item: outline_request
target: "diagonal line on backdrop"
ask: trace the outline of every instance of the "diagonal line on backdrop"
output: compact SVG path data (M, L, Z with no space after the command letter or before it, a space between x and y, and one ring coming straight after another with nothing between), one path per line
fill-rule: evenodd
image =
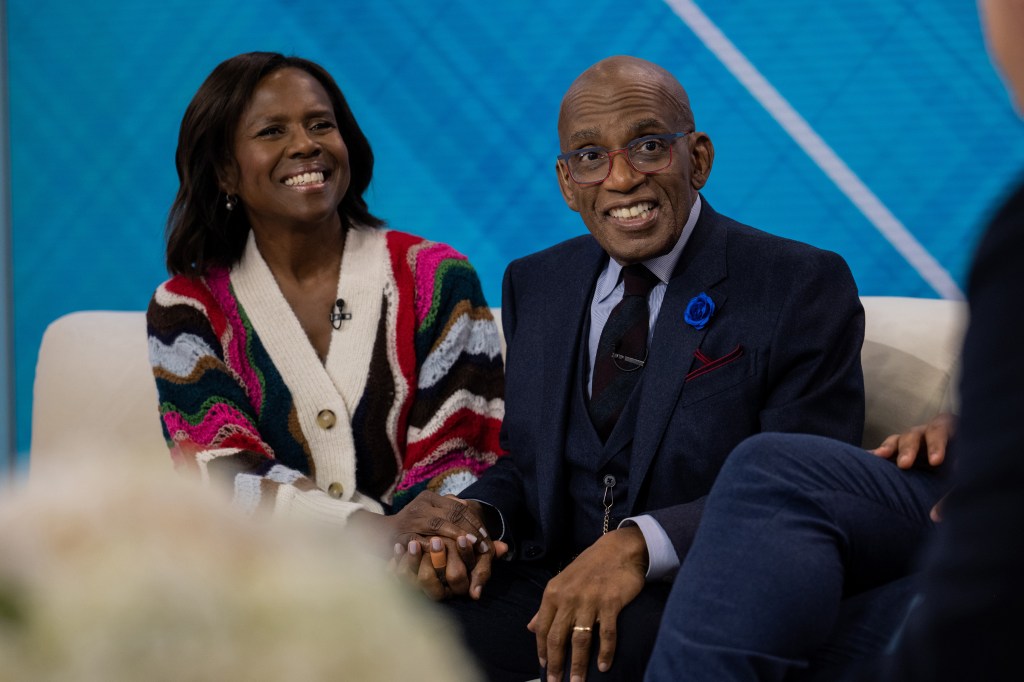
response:
M703 12L692 0L663 0L708 49L770 115L879 232L937 293L948 299L964 299L964 294L948 272L924 247L792 106Z

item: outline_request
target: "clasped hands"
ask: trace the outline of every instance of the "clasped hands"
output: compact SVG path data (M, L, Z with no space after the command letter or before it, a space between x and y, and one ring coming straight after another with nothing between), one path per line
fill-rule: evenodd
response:
M619 612L638 595L644 586L648 561L646 543L639 528L630 526L605 534L547 583L539 610L527 626L535 634L539 664L547 670L548 678L561 679L564 667L569 663L571 675L585 679L593 636L598 635L598 668L606 672L612 664L616 643L616 623ZM484 515L481 503L423 492L396 516L398 532L389 565L396 574L418 585L423 592L436 601L460 594L479 599L492 571L493 561L508 552L506 542L491 540L483 521Z
M506 543L492 540L483 521L484 515L480 503L451 496L441 496L425 490L397 514L388 518L392 527L393 551L389 566L395 574L415 584L432 599L439 600L458 595L466 595L478 600L491 574L493 560L504 555L508 548Z

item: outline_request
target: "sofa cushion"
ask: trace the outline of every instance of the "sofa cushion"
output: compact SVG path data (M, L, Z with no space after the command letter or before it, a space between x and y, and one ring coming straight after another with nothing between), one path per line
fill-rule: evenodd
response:
M47 328L40 348L34 387L30 468L33 474L42 467L60 464L70 458L99 458L107 464L170 467L170 458L161 432L156 389L148 359L145 315L141 312L83 311L60 317ZM955 410L955 378L961 339L966 318L966 305L961 302L913 298L862 297L866 313L866 337L862 353L867 399L864 447L876 447L885 436L924 422L938 412ZM500 309L492 309L500 328Z
M967 318L967 305L961 301L892 297L862 297L866 315L865 339L862 354L867 402L863 445L870 448L877 447L886 436L925 422L940 412L957 412L956 388L960 349Z

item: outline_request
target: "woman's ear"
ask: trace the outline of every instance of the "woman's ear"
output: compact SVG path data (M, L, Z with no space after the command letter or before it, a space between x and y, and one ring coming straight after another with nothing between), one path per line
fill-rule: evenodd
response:
M237 166L233 159L229 159L221 163L217 170L217 174L219 187L224 194L229 195L233 195L238 193L239 179L239 174Z
M703 132L692 132L694 138L690 146L691 180L691 184L696 191L703 188L710 174L714 158L714 147L709 137Z

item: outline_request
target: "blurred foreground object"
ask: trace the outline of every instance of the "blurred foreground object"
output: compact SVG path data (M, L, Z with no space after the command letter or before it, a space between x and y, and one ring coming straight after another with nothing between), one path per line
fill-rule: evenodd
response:
M476 680L476 672L440 614L389 576L377 560L352 549L360 538L319 529L254 525L195 485L165 473L89 471L67 466L0 496L0 680L353 680ZM81 462L99 461L79 452Z

